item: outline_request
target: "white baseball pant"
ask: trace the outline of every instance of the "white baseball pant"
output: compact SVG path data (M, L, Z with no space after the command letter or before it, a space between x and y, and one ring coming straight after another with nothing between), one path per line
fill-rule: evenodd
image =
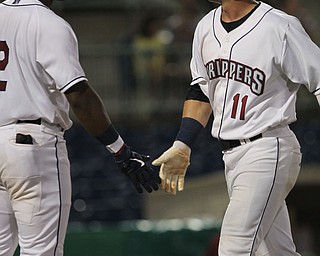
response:
M12 256L19 242L21 256L59 256L63 255L63 248L71 202L71 189L70 168L65 141L63 137L63 132L57 127L43 124L39 125L22 123L0 127L0 232L0 256ZM15 138L17 133L30 134L33 139L33 144L17 144Z
M288 127L284 127L271 130L263 134L262 138L257 140L224 152L225 174L230 201L227 208L222 225L221 235L219 249L219 256L272 256L277 255L298 256L292 237L288 212L285 202L285 198L293 187L300 171L301 156L300 147L295 135L290 131Z

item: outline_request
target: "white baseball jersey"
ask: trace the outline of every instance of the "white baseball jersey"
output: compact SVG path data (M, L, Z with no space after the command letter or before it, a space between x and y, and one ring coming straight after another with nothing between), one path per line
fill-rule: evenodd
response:
M296 120L295 104L296 100L296 94L299 88L300 84L304 84L314 95L320 95L320 71L319 66L320 50L311 40L297 19L271 7L261 1L260 5L244 23L229 33L225 30L220 21L222 7L213 10L200 21L195 32L193 44L193 54L190 66L193 80L191 84L199 84L203 91L208 97L213 109L214 118L212 130L212 136L223 139L244 139L252 137L265 131L269 128L289 124Z
M19 1L7 0L0 5L0 109L3 110L0 116L0 126L14 123L18 120L28 120L41 118L49 123L60 125L62 128L67 129L72 125L69 115L69 105L65 96L63 93L72 86L82 80L86 80L84 72L79 63L78 48L77 38L69 24L53 12L39 1L35 0L23 0Z

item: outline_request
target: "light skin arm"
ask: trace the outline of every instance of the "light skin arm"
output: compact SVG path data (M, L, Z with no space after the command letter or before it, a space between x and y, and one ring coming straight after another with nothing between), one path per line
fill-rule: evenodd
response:
M212 112L212 109L210 104L209 103L195 100L186 100L184 104L183 112L182 117L187 117L192 118L196 120L201 123L204 128L207 124L209 119Z
M74 113L82 125L89 133L95 137L103 133L108 128L111 123L110 119L102 101L98 95L94 90L88 83L87 81L82 81L77 84L71 87L65 94L67 98Z

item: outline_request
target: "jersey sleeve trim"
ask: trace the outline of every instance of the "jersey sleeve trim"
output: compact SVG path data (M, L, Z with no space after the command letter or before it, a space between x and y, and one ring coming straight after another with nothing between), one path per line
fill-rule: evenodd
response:
M320 95L320 88L317 89L311 93L317 96L318 95Z
M28 4L13 4L1 3L1 4L6 6L9 7L14 7L12 8L18 7L22 7L33 6L37 6L42 7L47 9L51 9L50 8L41 3L41 4L32 3Z
M88 81L88 80L85 76L82 76L78 77L74 79L60 89L61 92L65 92L69 89L74 85L82 81Z
M203 77L198 77L196 78L191 81L191 85L197 84L201 84L201 82L205 82L207 80Z

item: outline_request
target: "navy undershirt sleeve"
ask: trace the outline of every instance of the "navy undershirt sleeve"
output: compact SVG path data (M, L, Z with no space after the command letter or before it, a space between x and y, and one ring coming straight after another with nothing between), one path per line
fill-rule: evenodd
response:
M196 100L209 103L209 101L208 97L204 94L199 85L200 84L195 84L190 86L186 96L186 100Z

